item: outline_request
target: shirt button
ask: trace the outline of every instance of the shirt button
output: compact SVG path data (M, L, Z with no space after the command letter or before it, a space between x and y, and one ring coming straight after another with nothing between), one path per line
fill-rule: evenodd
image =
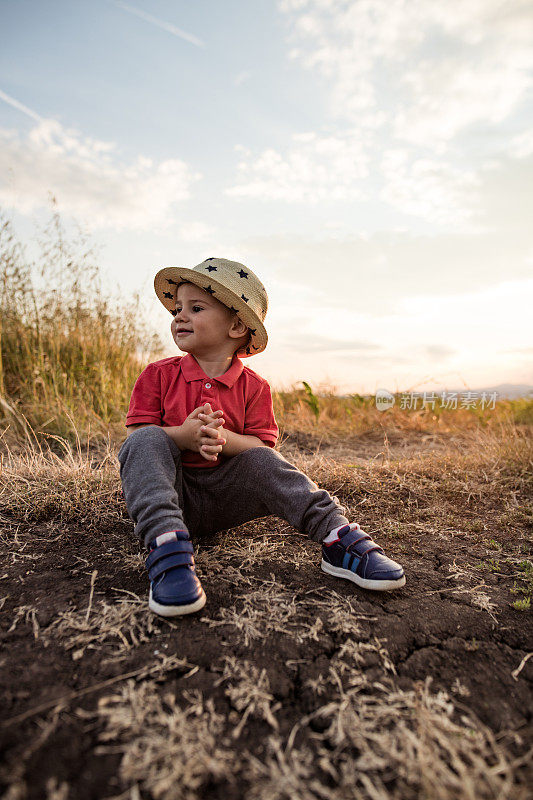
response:
M209 389L210 387L211 389L211 383L206 383L205 386L205 388Z

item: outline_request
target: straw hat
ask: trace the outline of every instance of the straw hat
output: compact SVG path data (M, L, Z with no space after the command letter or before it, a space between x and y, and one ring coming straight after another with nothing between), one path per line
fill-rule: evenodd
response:
M247 345L238 349L235 353L242 358L257 354L266 348L268 336L263 324L268 307L268 296L265 288L254 273L243 264L225 259L212 257L207 259L193 268L177 267L167 267L159 270L154 279L154 288L159 299L171 314L176 315L176 295L177 285L182 281L189 281L210 294L237 314L240 320L249 328L250 336Z

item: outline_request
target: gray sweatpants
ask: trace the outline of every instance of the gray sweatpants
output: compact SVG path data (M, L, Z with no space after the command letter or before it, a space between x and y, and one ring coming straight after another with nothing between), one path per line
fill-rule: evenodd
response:
M229 529L251 520L270 515L278 516L314 541L320 542L330 530L348 522L338 498L321 489L307 476L271 447L257 447L246 450L224 461L217 467L197 468L182 466L180 449L161 427L153 425L135 430L124 442L119 451L120 473L127 510L135 525L135 532L146 546L159 534L176 529L188 530L191 535L202 536Z

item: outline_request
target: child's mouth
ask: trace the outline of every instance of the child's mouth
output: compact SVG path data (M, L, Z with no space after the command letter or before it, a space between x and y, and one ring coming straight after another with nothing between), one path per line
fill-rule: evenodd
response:
M177 333L177 337L178 336L188 335L192 333L192 331L178 331Z

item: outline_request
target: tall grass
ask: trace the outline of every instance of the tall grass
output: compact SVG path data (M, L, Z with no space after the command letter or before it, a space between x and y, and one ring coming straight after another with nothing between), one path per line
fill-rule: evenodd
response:
M417 408L401 408L401 394L395 395L395 405L385 411L380 411L376 408L374 396L362 396L356 393L345 396L339 396L331 391L315 392L307 382L302 381L303 388L293 387L273 393L274 411L279 424L289 431L297 431L311 435L319 433L324 440L348 437L396 435L422 434L451 436L458 434L471 437L482 431L507 437L510 430L519 427L530 431L533 423L533 400L524 398L514 400L498 399L494 408L471 407L445 408L436 403L434 409L430 406L423 408L420 400Z
M7 215L0 210L0 448L30 442L34 445L46 442L57 452L86 438L97 445L101 439L119 442L125 436L124 421L133 384L146 363L162 355L163 345L142 314L140 294L107 296L102 291L97 255L86 234L81 231L71 240L67 235L52 198L51 218L36 238L41 250L38 260L30 263ZM383 412L377 411L373 397L352 394L341 398L333 389L315 390L304 380L285 389L273 390L274 409L281 433L319 434L323 441L364 436L381 437L414 433L471 436L488 428L506 438L514 425L530 429L533 419L533 401L499 401L494 409L463 409L421 408L409 410L400 408L399 395L395 407Z
M140 295L108 297L102 292L100 271L85 234L80 231L72 241L68 238L57 210L53 207L50 221L37 239L41 255L36 263L29 263L25 249L17 239L12 223L4 212L0 211L0 422L5 442L34 437L41 441L57 436L72 441L81 431L97 438L119 426L123 431L123 420L133 383L146 362L160 353L162 346L158 336L150 330L140 311Z

